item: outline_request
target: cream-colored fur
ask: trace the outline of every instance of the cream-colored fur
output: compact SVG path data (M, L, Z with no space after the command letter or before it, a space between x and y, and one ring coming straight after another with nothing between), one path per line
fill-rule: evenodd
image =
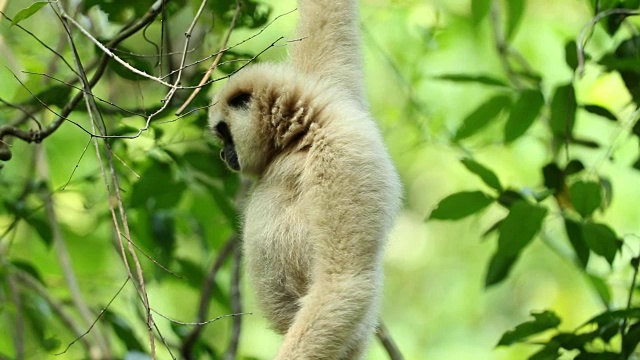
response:
M349 360L362 359L376 326L382 287L382 251L400 203L399 180L378 130L365 105L358 35L357 5L355 0L300 0L298 36L305 38L293 46L290 64L255 64L238 72L217 95L210 113L210 126L223 140L223 158L232 167L257 179L249 196L244 214L243 245L248 273L260 307L274 329L285 336L276 360L304 360L308 359Z

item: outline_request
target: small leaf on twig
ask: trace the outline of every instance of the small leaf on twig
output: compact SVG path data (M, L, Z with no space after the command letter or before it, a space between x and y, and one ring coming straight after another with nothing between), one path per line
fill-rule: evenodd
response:
M448 220L457 220L473 214L482 210L492 203L495 200L481 191L475 191L471 192L461 192L452 194L441 200L437 207L430 215L429 219Z
M11 22L11 26L17 25L17 24L33 15L43 7L49 3L48 1L39 1L35 2L28 7L21 10L15 15Z

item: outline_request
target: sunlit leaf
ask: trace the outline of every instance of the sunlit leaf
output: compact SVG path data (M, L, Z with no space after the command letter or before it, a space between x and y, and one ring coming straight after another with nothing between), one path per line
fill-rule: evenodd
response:
M474 191L470 192L461 192L450 195L440 201L440 202L430 215L429 219L448 220L457 220L478 212L490 205L495 200L488 195L480 191Z
M510 105L510 100L509 96L497 95L481 105L464 119L460 127L455 134L454 140L458 141L464 139L473 135L485 127L507 107Z
M460 160L464 166L471 172L480 177L485 184L501 193L503 189L498 178L495 173L481 164L469 158Z
M525 340L534 335L536 335L550 329L555 328L560 324L561 320L554 312L547 310L539 313L533 312L531 314L534 318L534 320L528 321L518 325L512 330L505 332L499 341L497 346L501 346L510 345Z
M572 84L567 84L556 89L552 98L550 119L549 123L553 134L560 138L570 137L572 133L575 121L577 104L575 96L575 92Z
M576 256L583 268L586 268L589 258L590 253L589 248L582 234L582 228L581 224L572 220L565 218L565 230L576 255Z
M621 247L622 243L611 228L604 224L588 223L582 224L582 234L589 248L595 253L605 258L609 264L612 264L616 254Z
M521 93L516 101L513 105L509 116L505 126L504 134L504 141L507 143L513 142L525 133L533 123L539 114L544 104L544 98L541 92L537 90L526 90Z
M49 3L48 1L38 1L33 3L29 6L19 11L13 18L10 26L13 26L30 17L40 10L43 7Z

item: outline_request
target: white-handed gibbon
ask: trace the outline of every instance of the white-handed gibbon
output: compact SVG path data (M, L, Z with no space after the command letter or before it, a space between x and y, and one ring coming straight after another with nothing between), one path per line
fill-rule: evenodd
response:
M363 75L359 45L357 0L298 0L300 18L297 35L301 40L291 44L291 62L282 64L265 63L248 66L232 76L215 98L210 113L211 130L223 141L221 156L229 167L257 179L245 205L243 220L243 248L248 272L259 306L273 328L285 336L275 360L334 359L362 359L377 324L382 286L382 256L385 242L400 204L401 188L397 174L364 98Z

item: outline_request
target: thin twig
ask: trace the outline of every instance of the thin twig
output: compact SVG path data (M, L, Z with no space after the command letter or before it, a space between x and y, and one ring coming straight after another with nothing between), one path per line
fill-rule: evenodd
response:
M94 317L82 294L72 265L72 261L68 251L64 237L58 221L51 193L47 191L43 196L43 201L48 224L52 232L52 238L53 246L67 286L73 303L84 321L83 326L87 326L93 321ZM98 351L97 358L111 357L107 338L101 328L97 326L96 331L93 335L97 343L97 347L91 352ZM41 179L50 179L49 168L41 147L37 147L36 151L37 163Z
M576 43L576 47L578 62L576 69L576 73L580 76L584 75L585 57L584 48L586 44L585 38L588 31L594 27L599 21L606 17L617 14L621 15L634 16L640 15L640 11L636 10L632 10L619 8L614 8L599 13L594 16L591 21L584 26L581 30L577 39Z
M66 353L71 347L74 344L78 341L85 341L85 336L90 333L90 332L100 319L106 310L110 307L113 302L119 295L131 278L128 277L127 278L117 291L112 297L105 307L99 312L95 319L90 325L88 329L84 332L79 334L74 340L70 342L64 350L54 355L61 355Z
M217 67L224 53L222 49L226 48L229 40L232 33L235 28L241 9L241 0L236 0L236 7L230 26L228 30L221 46L221 51L219 51L215 58L202 78L198 84L198 86L202 86L205 82L206 83L214 69ZM192 101L195 97L201 91L202 87L197 87L190 95L180 108L176 111L176 115L181 114L184 110Z
M242 308L240 288L240 270L241 266L242 252L240 244L236 242L234 254L231 283L230 288L231 310L234 313L242 313ZM242 328L242 317L233 317L233 324L231 336L227 350L224 357L225 360L234 360L236 359L240 336Z
M388 354L391 360L404 360L404 358L400 351L383 322L380 319L376 332L376 334L379 340L384 347Z
M13 274L18 278L20 285L33 291L44 300L51 308L54 314L58 316L66 326L67 328L71 330L76 337L74 342L79 340L88 352L91 347L91 343L83 336L86 334L78 324L73 316L66 311L62 303L58 302L55 298L50 295L47 289L38 282L34 280L32 276L21 271L17 271Z

